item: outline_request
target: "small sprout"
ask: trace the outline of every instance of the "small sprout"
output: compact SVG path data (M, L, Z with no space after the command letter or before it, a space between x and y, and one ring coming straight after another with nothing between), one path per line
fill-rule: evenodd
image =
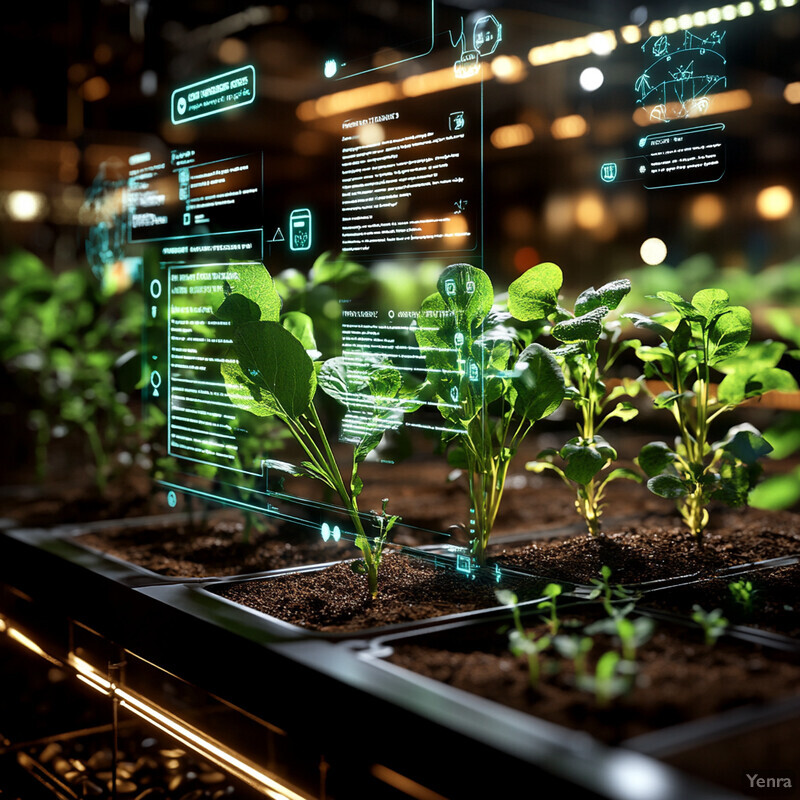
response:
M537 606L539 609L546 610L550 612L548 617L542 617L543 621L547 622L551 636L557 636L561 623L557 615L557 603L556 599L562 592L562 588L559 584L551 583L544 587L543 594L549 599L540 601Z
M530 685L534 689L538 687L540 672L540 665L539 654L548 648L551 643L550 637L544 636L536 639L534 633L526 630L522 622L518 604L518 599L516 594L508 590L496 590L495 594L499 602L511 607L514 623L514 629L509 632L509 650L516 657L523 655L527 658Z
M567 635L562 634L553 638L553 645L557 651L562 657L573 661L576 679L576 682L586 675L586 656L593 646L593 641L591 637L578 635L577 634Z
M693 607L692 619L701 626L704 632L706 644L712 646L716 643L717 639L722 635L729 624L728 620L723 615L722 609L717 608L707 613L701 606L694 604Z
M382 501L382 510L380 514L372 510L371 514L379 532L375 538L370 539L364 535L358 535L354 543L361 551L364 556L363 560L352 562L351 567L355 573L367 575L370 593L373 599L377 596L378 586L378 573L389 533L394 526L401 518L396 515L387 515L386 509L389 499L385 497Z
M613 610L612 603L614 599L623 600L635 601L639 599L639 595L631 591L626 589L620 584L613 586L610 582L610 577L613 571L606 565L601 566L601 579L591 579L591 582L595 588L589 593L589 599L596 599L602 595L604 607L609 616L613 617L618 613Z
M577 686L582 690L594 693L598 706L606 708L612 700L629 692L633 685L633 677L636 667L632 662L621 659L619 654L615 651L608 651L599 658L596 665L594 674L586 674L577 679Z
M638 617L633 620L628 617L621 616L615 619L616 627L616 633L620 640L623 659L630 661L635 661L637 649L651 638L655 628L655 622L650 617Z
M745 615L751 615L754 610L754 602L759 591L755 589L750 581L740 580L728 584L728 588L735 603L740 606Z

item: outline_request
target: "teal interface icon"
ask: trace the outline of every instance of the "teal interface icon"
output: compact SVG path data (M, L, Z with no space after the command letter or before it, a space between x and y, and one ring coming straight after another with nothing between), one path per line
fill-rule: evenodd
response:
M289 238L290 250L295 251L306 251L311 249L312 243L312 218L309 209L295 209L290 213L289 228Z
M610 183L614 181L617 177L617 164L613 162L603 163L601 170L601 178L603 182Z

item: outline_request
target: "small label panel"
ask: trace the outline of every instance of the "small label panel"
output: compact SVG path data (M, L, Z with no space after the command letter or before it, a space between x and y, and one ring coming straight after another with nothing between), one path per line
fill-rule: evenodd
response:
M255 68L250 65L176 89L171 95L171 122L176 125L226 111L252 103L255 98Z

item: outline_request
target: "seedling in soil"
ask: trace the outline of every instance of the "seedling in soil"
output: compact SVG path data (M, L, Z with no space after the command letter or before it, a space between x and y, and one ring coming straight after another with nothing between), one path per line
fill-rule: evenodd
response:
M723 610L718 608L707 612L700 606L694 603L693 607L692 620L703 628L705 639L705 643L710 646L714 645L719 637L724 633L729 624L728 620L723 615Z
M358 573L367 575L373 599L376 598L378 573L389 533L400 517L396 515L387 515L386 508L389 499L385 497L382 501L382 508L381 513L371 512L379 532L377 536L371 540L364 536L362 542L357 538L355 544L363 553L369 552L371 556L370 560L357 561L352 563L352 570Z
M591 582L595 588L589 593L589 599L596 599L602 596L602 601L607 614L612 617L617 613L613 605L614 600L623 600L635 602L640 596L632 591L624 588L621 584L611 585L610 580L612 572L611 568L604 564L601 568L601 578L597 579L593 578Z
M753 588L752 582L743 580L728 583L728 588L734 602L741 608L743 613L748 616L752 614L754 610L754 605L758 590Z
M680 434L673 449L661 441L648 444L641 451L638 463L649 478L647 487L658 496L675 499L680 513L698 545L702 545L703 537L709 518L707 507L712 498L734 507L743 506L761 471L758 460L773 449L751 425L741 425L730 429L721 441L711 442L710 424L727 411L734 410L746 400L773 390L787 391L797 389L795 379L786 371L776 366L786 348L783 344L770 341L748 345L752 326L750 312L744 307L730 305L728 294L722 289L706 289L695 293L690 303L674 292L658 292L657 297L672 307L673 311L651 317L628 313L637 326L655 332L662 341L658 346L640 346L636 353L645 364L645 376L663 381L668 389L653 398L655 406L669 411L676 421ZM711 383L716 372L724 375L714 396Z
M564 344L553 352L562 368L566 384L566 396L579 412L578 436L570 439L560 450L550 449L540 452L535 461L526 464L527 469L536 472L552 469L576 494L575 507L586 523L589 534L594 537L600 536L605 491L610 483L619 479L642 481L640 474L628 468L610 469L617 457L616 451L599 433L611 419L632 420L639 411L629 402L620 398L637 396L641 383L627 379L606 393L605 376L623 350L641 345L638 340L620 341L621 326L618 321L607 319L632 288L628 279L614 281L598 288L590 287L577 298L573 312L556 305L546 308L529 304L525 295L531 285L548 281L562 285L561 269L552 264L543 264L533 268L512 284L509 290L509 309L516 318L525 321L545 310L552 325L551 335ZM557 457L564 461L563 467L553 463Z
M635 607L635 603L629 603L623 606L616 607L603 603L609 616L587 626L585 632L589 635L600 634L615 635L619 639L623 658L629 661L635 661L637 649L651 638L655 628L655 623L651 618L642 616L631 620L630 615Z
M480 566L484 563L487 545L498 513L510 464L521 444L536 422L553 413L560 405L564 396L564 378L555 358L547 349L536 343L524 347L521 334L504 324L510 317L494 307L494 289L486 273L467 264L454 264L445 269L438 280L438 292L424 299L414 332L428 370L427 383L432 395L429 399L444 419L441 441L451 465L466 472L470 502L470 552ZM539 289L531 287L530 299L533 304L540 289L554 300L558 288L554 282L540 282Z
M400 372L387 363L378 361L366 372L353 369L341 357L314 363L318 356L311 318L296 310L281 315L281 300L267 271L261 266L237 265L239 277L233 285L226 283L226 298L216 311L216 317L231 323L232 357L220 367L231 403L259 417L275 417L282 422L305 453L306 459L298 465L274 460L266 462L271 469L319 481L338 495L355 529L355 544L361 551L372 598L377 595L377 577L386 537L397 518L378 515L378 543L370 543L357 502L364 484L358 473L359 466L381 441L387 420L419 406L405 389ZM318 387L345 406L357 401L362 407L366 402L373 412L372 421L353 448L349 482L343 477L318 412L315 400Z
M609 706L612 700L629 692L633 685L633 676L635 672L635 663L621 659L619 654L615 651L608 651L599 658L596 665L594 674L586 673L577 679L577 686L582 690L594 693L598 706L604 708Z
M561 657L571 660L573 662L576 681L580 681L586 674L586 657L593 646L593 639L588 636L583 636L576 634L566 635L562 634L557 636L553 639L553 645Z
M541 618L547 623L550 636L557 636L561 623L558 617L557 610L557 603L556 599L562 592L562 588L559 584L551 583L545 586L543 593L549 599L540 601L537 606L541 610L549 610L549 615Z
M512 654L517 657L524 655L527 661L529 673L529 679L531 687L537 689L540 676L540 653L547 649L551 643L551 637L543 636L537 639L533 631L527 631L522 622L516 594L508 590L496 590L496 596L499 602L511 608L515 627L509 633L509 649Z

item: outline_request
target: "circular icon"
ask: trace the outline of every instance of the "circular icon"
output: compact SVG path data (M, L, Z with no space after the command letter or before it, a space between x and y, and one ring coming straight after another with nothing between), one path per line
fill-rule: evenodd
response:
M150 381L152 386L156 391L160 387L162 380L160 373L155 370L151 372Z
M169 506L173 508L177 505L177 497L175 491L169 491L167 497L167 501Z
M161 282L157 279L153 279L150 284L150 294L154 299L158 299L161 295L162 291L162 287Z
M184 97L180 97L177 102L177 110L180 115L182 115L185 113L187 106L186 100Z
M395 315L395 314L394 310L389 310L388 314L389 318L390 319L394 319Z

